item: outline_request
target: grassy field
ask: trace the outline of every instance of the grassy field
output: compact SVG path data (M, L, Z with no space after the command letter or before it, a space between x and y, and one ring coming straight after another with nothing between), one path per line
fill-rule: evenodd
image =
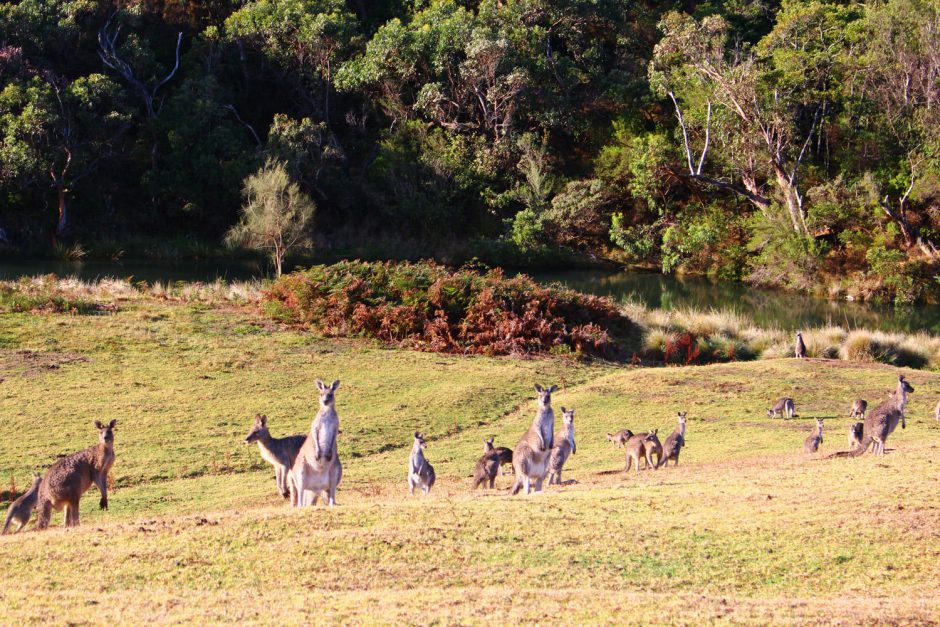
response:
M935 623L940 620L940 472L940 424L931 417L940 389L939 374L840 361L782 359L686 368L647 369L553 359L529 360L470 358L390 350L362 341L323 339L271 325L246 306L185 304L137 298L108 315L6 314L0 320L0 488L26 485L31 472L96 441L93 420L118 419L110 511L98 511L96 493L85 494L81 528L66 532L59 513L50 531L0 538L0 623L323 622L483 624L492 622L589 623ZM275 492L273 473L254 447L241 444L257 412L266 413L274 436L305 431L316 410L315 378L343 380L337 396L344 475L336 507L292 511ZM570 484L528 498L507 496L510 477L499 477L497 490L470 492L469 478L485 437L495 436L498 445L514 446L534 414L533 382L560 384L553 405L574 407L578 452L565 467ZM907 430L896 431L883 458L825 459L826 454L845 448L849 402L858 395L877 403L894 387L897 372L905 372L916 390L909 405ZM679 467L624 475L622 451L612 449L604 434L619 428L672 430L678 409L689 411L688 442ZM428 498L406 496L407 458L414 429L426 431L439 482ZM768 420L764 410L782 394L795 396L799 420ZM822 453L813 457L801 451L817 415L827 418Z

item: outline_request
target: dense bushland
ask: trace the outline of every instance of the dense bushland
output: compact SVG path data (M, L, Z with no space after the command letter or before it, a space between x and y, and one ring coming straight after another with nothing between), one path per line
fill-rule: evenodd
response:
M0 251L8 253L195 255L216 254L224 234L237 223L242 183L266 162L282 162L292 182L317 205L310 243L322 257L435 258L451 263L478 256L490 263L541 262L560 252L797 289L903 301L938 300L940 208L940 10L927 0L718 2L595 0L426 0L382 2L327 0L253 0L237 3L20 0L0 3Z
M392 264L351 261L294 272L277 280L263 296L263 309L272 317L287 322L307 325L328 336L364 336L429 351L495 355L569 354L617 359L631 357L637 330L636 326L608 300L557 287L543 287L524 275L507 279L500 270L481 272L471 269L450 270L432 262Z

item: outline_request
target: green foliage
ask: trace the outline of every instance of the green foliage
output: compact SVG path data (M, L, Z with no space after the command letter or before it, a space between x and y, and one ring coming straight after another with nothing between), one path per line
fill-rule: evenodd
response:
M896 304L908 304L916 300L917 296L916 285L914 275L907 261L907 257L902 251L884 248L886 247L879 245L870 248L866 254L866 258L872 270L894 294L894 300Z

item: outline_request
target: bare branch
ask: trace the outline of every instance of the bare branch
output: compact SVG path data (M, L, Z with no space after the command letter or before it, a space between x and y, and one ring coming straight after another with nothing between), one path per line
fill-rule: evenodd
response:
M676 110L676 114L682 130L686 155L690 174L695 175L697 174L693 167L691 151L688 136L687 129L682 116L680 108L673 92L669 90L668 94L674 104Z
M708 106L707 111L707 117L705 129L705 140L703 150L701 154L697 169L695 174L700 176L709 146L710 140L710 128L712 109L712 105L710 99L706 102Z

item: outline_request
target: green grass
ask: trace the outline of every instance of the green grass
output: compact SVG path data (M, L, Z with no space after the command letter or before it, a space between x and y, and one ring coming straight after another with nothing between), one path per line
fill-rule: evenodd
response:
M887 456L829 460L824 455L845 447L848 405L857 395L877 403L893 386L898 370L878 364L783 359L687 368L645 369L558 359L525 360L446 356L386 349L363 341L323 339L270 324L249 307L136 299L120 302L117 313L93 316L10 314L0 316L0 480L6 489L12 474L19 486L61 454L95 442L94 419L118 419L110 511L98 511L96 494L85 495L81 529L65 532L58 513L49 532L0 538L2 622L254 622L485 623L489 622L648 623L930 623L940 620L940 478L936 470L940 425L932 417L940 375L904 369L916 390L908 409L908 428L892 435ZM275 493L273 475L254 447L241 444L256 412L266 413L274 435L305 431L316 409L315 377L343 380L337 395L344 474L336 508L293 511ZM513 447L534 414L533 382L560 384L553 405L574 408L578 453L567 463L564 477L577 482L528 498L507 496L508 476L497 479L498 491L470 493L468 479L486 436ZM678 409L689 411L688 440L679 468L623 475L623 451L612 449L604 434L619 428L672 430ZM428 455L439 481L429 497L407 497L404 479L412 431L429 433ZM764 410L781 395L795 396L799 420L768 420ZM815 415L827 417L821 456L801 452Z

